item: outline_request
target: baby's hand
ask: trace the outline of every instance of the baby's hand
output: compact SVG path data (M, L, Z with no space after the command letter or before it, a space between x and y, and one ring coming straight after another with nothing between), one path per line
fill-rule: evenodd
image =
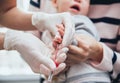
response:
M53 47L56 49L58 46L59 45L62 43L63 38L64 34L64 30L65 30L64 26L61 24L62 25L57 25L58 31L59 32L55 37L53 40Z

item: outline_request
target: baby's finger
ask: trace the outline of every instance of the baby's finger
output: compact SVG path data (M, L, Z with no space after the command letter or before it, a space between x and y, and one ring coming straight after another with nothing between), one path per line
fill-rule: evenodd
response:
M64 31L60 29L58 29L58 31L62 38L63 38L64 34Z
M65 31L64 25L62 24L58 24L60 25L56 25L58 29L60 29L64 31Z
M63 25L61 24L62 25L57 25L59 34L60 34L63 39L65 29Z

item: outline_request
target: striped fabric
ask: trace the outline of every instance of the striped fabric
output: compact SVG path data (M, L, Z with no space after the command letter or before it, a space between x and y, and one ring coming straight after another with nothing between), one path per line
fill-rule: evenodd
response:
M98 4L102 4L101 5L105 4L106 5L116 3L120 3L120 0L91 0L91 4L93 5L96 4L94 5Z
M91 4L90 11L88 15L94 23L97 28L98 31L101 38L100 41L103 42L103 44L102 42L104 49L103 47L104 54L102 62L98 65L96 65L92 63L93 66L100 69L110 72L111 77L114 79L115 79L115 83L119 83L120 77L120 0L91 0Z

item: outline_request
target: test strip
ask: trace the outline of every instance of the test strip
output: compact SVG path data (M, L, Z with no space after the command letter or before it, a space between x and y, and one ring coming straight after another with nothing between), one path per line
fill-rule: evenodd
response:
M48 83L51 83L52 82L53 74L53 73L52 70L48 77Z

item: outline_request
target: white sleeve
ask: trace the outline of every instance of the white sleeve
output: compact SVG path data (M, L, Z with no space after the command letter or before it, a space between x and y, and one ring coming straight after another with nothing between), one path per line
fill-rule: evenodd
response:
M103 57L102 61L98 64L96 64L91 62L91 65L98 69L100 69L104 71L108 71L114 79L115 78L120 74L120 53L114 51L108 47L104 44L102 42L103 48Z

